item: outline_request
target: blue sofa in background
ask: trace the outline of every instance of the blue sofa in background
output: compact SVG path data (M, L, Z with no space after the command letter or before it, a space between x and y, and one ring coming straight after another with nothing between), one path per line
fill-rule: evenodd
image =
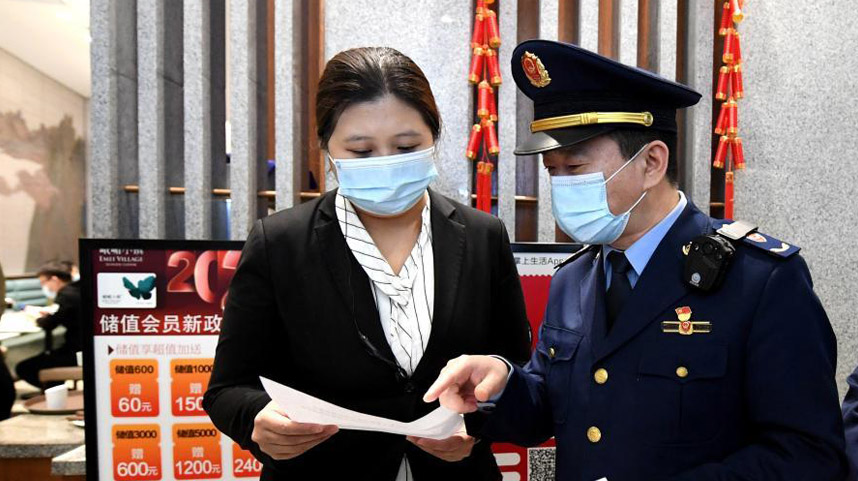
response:
M50 302L43 294L38 278L33 277L29 278L6 279L6 297L13 299L15 302L14 307L16 310L20 309L25 305L45 306Z

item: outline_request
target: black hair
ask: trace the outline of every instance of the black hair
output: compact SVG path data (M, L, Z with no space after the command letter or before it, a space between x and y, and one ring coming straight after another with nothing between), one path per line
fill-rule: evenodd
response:
M40 267L37 273L37 277L45 276L46 277L56 277L65 282L71 282L72 278L69 263L58 261L48 261Z
M316 99L317 136L323 149L327 149L327 145L341 113L348 107L356 103L374 101L389 93L418 111L429 128L435 141L439 138L441 129L441 120L430 85L421 69L409 57L394 49L386 47L365 47L347 50L339 53L329 60L320 79Z
M677 185L678 179L678 175L676 153L677 137L677 133L657 130L627 129L618 129L605 134L610 138L616 142L622 155L627 159L636 153L646 144L658 140L664 142L667 146L669 152L666 173L666 177L673 185Z

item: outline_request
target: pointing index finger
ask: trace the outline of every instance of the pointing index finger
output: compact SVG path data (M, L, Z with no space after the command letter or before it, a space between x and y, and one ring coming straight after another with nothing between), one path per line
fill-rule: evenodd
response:
M471 367L465 358L465 355L450 362L441 372L436 380L423 397L424 402L429 403L439 399L443 394L453 387L457 387L466 381L470 375L470 369Z

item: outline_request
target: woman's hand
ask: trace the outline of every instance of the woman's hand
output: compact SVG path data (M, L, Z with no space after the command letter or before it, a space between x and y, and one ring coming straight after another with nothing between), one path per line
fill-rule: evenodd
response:
M283 460L292 459L302 454L328 439L338 431L337 426L328 426L298 423L291 420L279 409L275 402L271 401L255 416L252 440L257 443L262 451L276 460Z
M445 461L452 462L460 461L470 456L472 449L476 442L475 438L469 436L463 428L461 431L446 439L442 440L438 440L408 436L407 440L426 452Z

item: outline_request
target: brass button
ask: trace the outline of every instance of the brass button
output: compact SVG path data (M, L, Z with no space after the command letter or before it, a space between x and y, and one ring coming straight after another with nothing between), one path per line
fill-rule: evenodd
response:
M553 359L556 355L556 351L554 347L550 347L549 350L549 357Z
M599 428L593 427L588 428L587 434L588 440L592 443L597 443L601 440L602 434Z
M601 385L606 383L608 379L608 373L606 369L602 368L601 368L594 372L594 379L596 383Z
M686 378L687 377L689 373L687 368L683 366L681 366L676 369L676 373L678 377L682 378Z

